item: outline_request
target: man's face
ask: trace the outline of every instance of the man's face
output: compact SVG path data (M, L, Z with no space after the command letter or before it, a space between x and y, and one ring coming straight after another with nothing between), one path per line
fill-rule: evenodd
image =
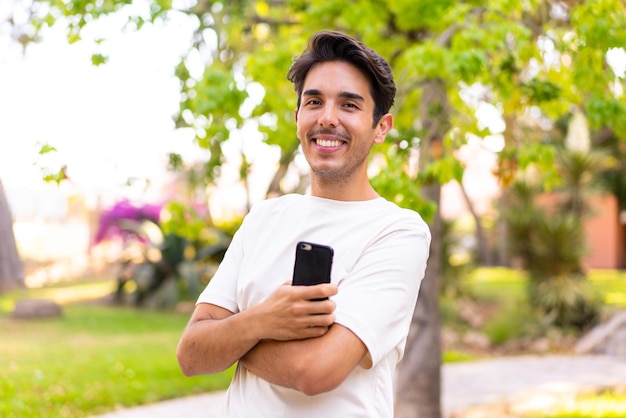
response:
M314 65L310 70L304 82L301 99L301 104L296 114L297 135L300 140L304 154L312 170L312 174L322 179L348 181L353 176L367 176L367 159L373 143L381 143L392 126L392 117L388 113L373 127L374 102L370 92L370 84L368 79L356 66L340 61L332 61Z

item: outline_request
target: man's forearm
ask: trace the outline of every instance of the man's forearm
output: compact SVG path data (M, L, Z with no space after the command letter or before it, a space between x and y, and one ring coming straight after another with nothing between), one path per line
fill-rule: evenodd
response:
M223 319L200 319L189 325L182 336L177 349L177 355L181 369L186 376L220 372L230 367L258 343L259 339L255 333L248 331L253 331L253 327L246 326L244 315L236 314Z
M333 325L327 334L321 337L295 341L280 342L272 340L262 341L241 358L240 363L254 374L271 383L298 390L306 394L313 395L331 390L340 384L361 361L367 352L366 347L356 335L340 325Z
M271 383L286 387L297 389L297 383L294 378L294 373L297 368L298 352L303 348L302 343L306 340L290 341L263 340L250 350L239 360L239 363L256 375Z

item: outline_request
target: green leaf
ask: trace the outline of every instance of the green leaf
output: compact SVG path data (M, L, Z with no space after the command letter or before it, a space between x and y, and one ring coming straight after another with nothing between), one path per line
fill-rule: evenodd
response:
M53 152L57 152L57 150L55 147L48 144L44 144L42 145L41 145L39 150L38 153L40 155L44 155Z
M42 169L43 175L43 180L46 182L53 182L57 184L57 185L61 183L61 181L65 180L69 178L67 175L66 170L67 172L67 166L63 166L56 172L50 172L46 169Z
M104 64L108 62L108 56L106 56L102 54L96 53L98 54L92 54L91 58L92 64L92 65L97 66Z

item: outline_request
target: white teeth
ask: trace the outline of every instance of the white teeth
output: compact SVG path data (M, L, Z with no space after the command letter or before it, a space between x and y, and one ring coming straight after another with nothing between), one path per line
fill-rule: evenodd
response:
M319 146L326 147L337 147L341 145L342 143L341 141L335 140L329 140L317 139L317 141L316 141Z

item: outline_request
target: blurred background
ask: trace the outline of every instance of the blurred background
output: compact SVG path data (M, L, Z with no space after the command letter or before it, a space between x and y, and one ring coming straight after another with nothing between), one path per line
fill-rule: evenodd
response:
M296 97L285 75L293 57L301 52L309 35L319 29L339 29L362 40L389 60L396 78L395 129L371 157L371 183L386 198L422 214L434 233L429 266L418 303L421 334L408 339L422 354L399 369L399 402L414 411L439 410L440 364L522 354L573 353L623 355L626 299L626 100L626 4L619 0L565 1L332 1L8 0L0 3L0 315L0 354L12 359L0 386L0 415L35 416L52 408L66 416L81 416L226 387L231 372L190 382L181 378L172 353L198 293L209 281L240 222L253 204L268 197L308 190L307 167L298 147L293 118ZM585 338L606 323L618 324L592 344ZM55 352L59 362L50 366L40 360L42 347ZM55 321L15 322L18 316L55 316ZM69 368L66 351L80 345L84 348ZM77 395L85 385L95 385L87 397ZM102 370L92 370L94 358L103 359ZM622 390L608 394L626 404Z

